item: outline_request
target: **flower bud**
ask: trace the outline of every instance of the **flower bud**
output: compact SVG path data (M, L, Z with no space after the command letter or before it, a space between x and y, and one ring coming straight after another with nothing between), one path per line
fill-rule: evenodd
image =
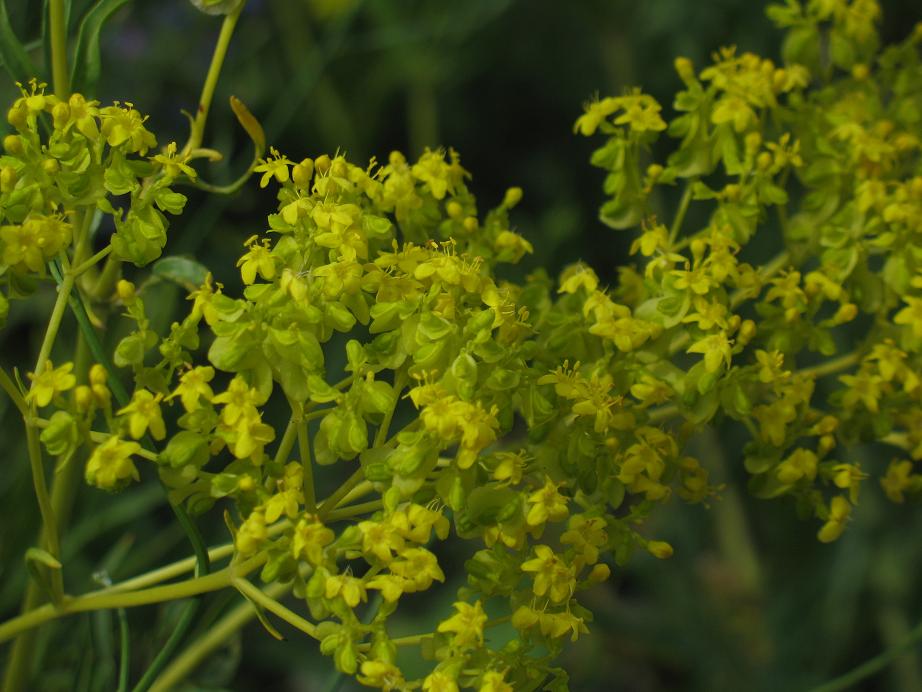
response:
M341 157L338 157L332 161L330 169L330 175L337 177L344 178L347 176L348 170L346 163Z
M858 81L863 81L867 79L870 73L867 65L862 63L858 63L852 67L851 72L853 78Z
M461 204L453 200L448 202L446 206L446 211L450 218L456 218L460 217L463 213L463 208Z
M42 164L42 168L47 174L52 176L56 174L60 171L60 164L56 159L52 158L48 158L43 160Z
M119 299L126 303L132 301L136 296L136 290L135 286L132 282L122 279L117 284L116 291Z
M674 62L674 67L681 80L687 84L695 81L695 77L693 64L691 60L685 57L677 57Z
M111 402L111 393L107 387L103 384L93 384L91 387L94 397L98 406L102 408L108 408Z
M296 186L303 190L309 189L310 184L314 169L314 164L313 160L309 158L305 158L300 163L295 165L292 170L292 179Z
M762 141L761 133L756 132L751 132L745 136L745 147L748 154L754 154L761 147Z
M673 554L673 549L671 545L664 541L650 541L647 545L647 549L650 554L659 559L669 559Z
M763 152L758 155L756 161L756 165L759 170L764 171L770 168L773 162L773 156L767 152Z
M664 168L661 164L653 163L648 166L646 170L646 175L654 182L660 178L664 171Z
M98 385L106 385L108 375L105 367L98 363L91 366L89 370L89 380L91 384Z
M737 339L738 344L744 345L750 341L755 335L757 330L755 322L752 320L748 319L743 321L740 327Z
M701 238L695 238L690 244L690 248L694 258L698 260L703 256L707 248L707 244L705 240Z
M70 108L68 104L64 102L59 102L54 107L52 111L52 115L55 128L61 129L66 125L70 118Z
M75 389L74 398L76 407L79 412L83 413L88 412L94 402L94 396L90 387L86 385L80 385Z
M597 583L601 583L607 580L611 574L611 570L607 564L603 563L597 563L592 569L587 577L587 581L594 584Z
M252 476L248 475L243 475L238 481L237 486L240 491L245 492L249 492L255 489L256 485L255 481Z
M330 168L332 163L330 157L325 154L316 158L314 162L316 171L320 175L326 175Z
M10 192L16 184L17 176L15 169L11 166L4 166L0 171L0 191L5 192Z
M18 103L8 110L7 119L10 124L18 130L24 130L27 126L28 122L27 120L28 114L25 108L21 107L19 103Z
M477 218L472 216L467 216L464 220L463 224L465 229L470 232L474 232L478 229L479 225Z
M522 188L518 187L512 187L506 190L502 205L507 208L510 209L516 206L521 201L523 194Z
M10 134L5 137L3 141L3 147L6 152L14 156L21 156L24 150L21 138L16 135Z
M841 324L852 321L858 314L858 307L853 303L843 303L834 315L833 320L836 324Z

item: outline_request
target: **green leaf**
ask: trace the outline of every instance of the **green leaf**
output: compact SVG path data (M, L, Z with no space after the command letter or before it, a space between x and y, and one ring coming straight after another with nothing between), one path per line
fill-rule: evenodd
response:
M24 82L36 75L36 69L29 58L22 43L17 38L10 23L5 0L0 0L0 57L7 72L16 80Z
M243 0L190 0L193 5L201 11L207 14L214 15L225 15L230 14L238 8Z
M209 270L203 265L193 259L179 256L166 256L155 262L152 268L153 274L163 279L174 283L190 291L194 290L204 283Z
M51 569L62 569L62 564L48 552L40 548L32 547L27 550L25 556L26 562L39 563Z
M258 120L252 114L243 102L235 96L230 96L230 103L231 108L239 122L254 143L254 158L257 159L261 158L265 150L266 142L264 130Z
M210 457L207 438L197 433L189 431L179 431L168 443L159 456L160 460L175 468L179 468L189 465L200 467L204 465Z
M71 82L72 90L88 94L93 94L99 78L101 62L100 49L100 34L104 25L115 12L128 2L128 0L99 0L84 16L78 29Z

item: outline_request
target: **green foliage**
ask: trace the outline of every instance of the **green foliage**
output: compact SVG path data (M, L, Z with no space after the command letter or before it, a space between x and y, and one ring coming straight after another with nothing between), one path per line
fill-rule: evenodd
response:
M23 416L46 535L26 556L35 581L61 609L39 608L0 626L0 640L73 610L120 608L226 589L239 590L273 636L266 610L315 639L338 671L379 689L567 689L567 675L555 663L566 643L588 633L593 616L582 595L640 552L667 560L675 549L647 525L667 502L710 503L724 493L693 449L703 427L731 422L749 434L742 459L754 497L790 499L802 517L815 521L818 541L833 542L845 531L865 480L873 476L894 503L922 492L914 464L922 458L922 255L921 24L905 41L881 49L872 25L879 12L874 1L789 3L769 9L774 21L788 28L783 65L726 47L700 72L684 57L674 63L682 84L671 121L654 98L637 89L589 102L574 131L606 137L590 162L606 171L601 220L614 229L635 231L630 263L608 289L584 262L567 267L556 282L539 270L520 282L504 279L505 268L534 251L509 218L523 191L511 187L496 208L480 211L456 152L427 149L414 163L398 152L360 167L339 153L293 160L266 144L262 127L238 100L231 106L256 148L259 188L276 188L277 206L236 263L244 289L234 296L197 261L164 257L169 215L181 215L188 200L173 187L196 183L202 121L192 122L191 146L161 150L133 105L51 95L34 79L11 108L0 168L0 314L54 275L62 284L28 389L3 372L0 383ZM136 586L63 599L60 552L42 469L43 453L63 467L80 457L85 481L103 491L131 491L142 463L156 471L172 502L194 515L223 513L232 542L214 552L231 560L215 573L148 589L164 577L155 572ZM108 361L51 363L50 356L68 299L92 314L120 310L126 326ZM451 535L470 546L466 580L432 632L397 638L388 628L415 596L449 580L439 546ZM152 264L152 278L188 289L189 310L164 329L150 313L152 281L119 279L123 264ZM83 21L75 75L92 88L101 25L119 3L99 3ZM896 454L887 468L863 468L850 450L864 441L888 444ZM658 190L681 183L685 190L668 227L652 211ZM102 251L92 254L93 230L108 215L116 231ZM428 670L413 678L397 653L417 646ZM205 12L234 13L238 3L202 2ZM513 638L495 646L488 632L511 625ZM658 162L658 141L664 133L678 143ZM278 408L290 419L283 431L268 422ZM278 602L285 592L297 599L297 611ZM88 320L82 319L83 339L97 339ZM782 234L766 238L774 214ZM767 263L757 258L767 247L779 253ZM323 500L317 492L341 481Z

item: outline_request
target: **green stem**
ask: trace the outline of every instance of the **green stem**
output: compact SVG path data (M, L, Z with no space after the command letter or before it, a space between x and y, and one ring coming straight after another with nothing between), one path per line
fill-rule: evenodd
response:
M197 665L247 623L256 617L256 607L248 600L244 600L207 631L207 633L193 642L164 670L151 687L151 692L167 692L174 689L194 670ZM265 593L268 597L276 599L282 596L290 589L290 585L275 583L266 588Z
M28 406L15 383L5 370L0 367L0 386L7 394L22 416L26 419L30 414Z
M124 608L117 610L119 624L120 636L120 652L118 692L127 692L128 686L130 667L130 639L127 618L127 614Z
M407 376L405 372L401 371L395 375L394 385L395 403L386 414L376 433L374 441L374 446L380 446L387 438L389 428L402 392L406 384Z
M383 507L383 500L379 499L359 504L353 505L332 510L326 517L327 523L369 513L379 510Z
M52 68L53 84L55 95L63 99L69 98L70 92L70 86L67 62L67 33L65 4L64 0L50 0L49 7L50 29L50 38L52 58Z
M203 140L205 126L216 87L233 33L240 15L247 1L243 0L236 9L224 17L221 29L203 86L195 116L191 126L189 138L181 154L185 155L201 146Z
M297 433L299 453L303 471L303 485L302 489L305 501L305 507L307 511L312 513L316 511L316 495L313 465L310 448L308 432L307 422L303 414L298 418L297 425Z
M836 692L840 690L852 689L857 683L884 669L911 648L922 642L922 622L920 622L902 641L892 648L885 651L839 677L813 688L810 692Z
M113 247L111 244L104 248L104 249L77 265L71 268L69 273L75 276L79 276L94 266L109 255L112 251Z
M297 435L297 425L294 414L290 419L276 452L274 459L274 464L278 466L284 464L288 457L294 445Z
M44 370L63 318L74 283L74 277L68 274L64 276L58 288L58 293L38 356L34 370L35 377L39 376Z
M359 468L326 499L318 509L318 516L321 521L324 521L346 495L363 480L363 469Z
M316 626L292 611L244 579L235 579L233 585L249 600L273 613L296 628L315 639L320 639Z
M60 606L47 604L0 624L0 643L4 642L20 633L67 615L82 612L142 606L181 599L226 588L232 585L234 580L250 572L265 561L266 556L257 556L244 562L204 576L170 584L137 591L121 592L101 591L64 599Z
M668 242L668 246L672 249L677 239L683 222L691 202L693 185L695 181L688 181L686 185L670 229Z
M759 277L763 283L783 269L790 263L790 254L786 251L782 251L766 264L759 269ZM735 308L749 297L742 291L735 291L730 297L730 307Z
M196 563L196 557L192 556L175 562L113 585L99 592L102 593L113 593L138 590L176 577L193 570ZM233 554L234 550L234 543L228 543L208 549L207 554L211 561L216 561ZM283 520L269 527L266 532L270 538L276 536L291 528L291 523L287 520Z
M802 375L808 375L818 379L847 369L858 363L861 357L858 352L850 352L839 357L811 367L801 369L797 372Z
M40 443L36 427L27 423L26 432L28 453L35 491L43 523L42 533L44 546L54 558L60 559L60 547L57 526L50 495L45 480ZM60 569L53 569L51 574L52 601L59 604L63 597L63 578Z

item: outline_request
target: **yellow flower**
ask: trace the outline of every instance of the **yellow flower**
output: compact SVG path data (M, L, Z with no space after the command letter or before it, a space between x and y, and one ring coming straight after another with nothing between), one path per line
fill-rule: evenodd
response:
M513 686L504 680L505 671L501 672L495 671L487 671L483 676L480 683L479 692L513 692Z
M437 632L453 632L452 645L459 648L477 647L483 644L483 629L488 617L483 610L481 602L479 600L472 605L464 602L453 603L458 613L438 624Z
M169 178L176 178L183 174L191 179L195 179L197 175L196 171L184 161L189 157L177 158L177 146L176 142L170 142L163 153L151 157L152 162L153 161L162 165L164 174Z
M115 490L127 483L129 479L138 480L139 474L131 458L141 447L136 442L124 441L115 436L111 436L104 442L95 448L87 462L85 473L86 482L102 489L109 490Z
M831 469L834 471L833 481L837 488L849 491L849 499L852 504L857 504L861 482L869 476L862 472L859 465L855 464L838 464Z
M335 540L335 535L333 531L321 523L314 517L302 517L294 528L292 540L292 553L296 559L305 559L314 566L320 565L324 559L324 548Z
M783 379L790 375L790 371L783 371L784 357L783 353L776 350L769 352L760 349L755 352L756 358L760 366L759 375L759 380L764 383L771 383L777 380Z
M194 301L192 309L190 313L190 318L196 320L204 318L207 324L211 326L215 325L219 320L219 313L212 303L215 296L221 295L223 286L219 283L213 288L213 275L209 272L206 276L204 285L189 294L188 299Z
M877 413L879 409L879 401L882 393L880 386L883 381L882 378L863 369L855 375L842 375L837 379L847 386L842 398L843 407L850 408L861 402L871 413Z
M881 486L890 500L896 503L902 503L905 501L904 492L911 488L914 477L912 474L913 466L912 462L908 460L898 461L891 462L884 477L880 479Z
M555 483L547 476L545 484L540 490L533 493L528 497L528 501L531 506L526 517L526 523L530 526L541 526L548 521L561 521L568 516L567 498L558 492L559 483Z
M231 380L226 391L214 397L212 403L225 405L222 411L222 422L229 426L233 426L242 418L258 416L256 405L258 398L257 392L249 386L243 378L238 375Z
M404 539L390 523L371 521L362 521L357 525L362 535L363 551L367 556L376 558L382 562L389 563L394 557L393 553L398 553L403 550L405 543Z
M913 335L917 338L922 339L922 297L905 296L903 299L907 306L894 315L894 323L911 327Z
M117 147L127 144L126 151L131 152L139 152L142 156L151 148L156 146L156 140L153 134L144 128L144 123L147 118L134 109L133 104L126 102L122 107L117 101L115 105L101 109L100 114L102 122L101 131L110 147Z
M562 273L560 277L560 286L557 292L572 294L583 288L590 294L594 292L598 285L598 279L594 271L591 268L581 263L567 267Z
M405 591L406 580L398 576L383 574L379 574L366 581L365 587L379 590L383 599L389 603L397 601Z
M236 266L241 267L241 276L244 283L248 285L254 283L257 273L265 280L270 281L275 277L276 267L274 259L269 248L269 242L267 238L261 243L257 243L258 236L253 235L243 244L248 248L248 252L239 258Z
M434 581L445 582L445 576L438 563L434 554L423 548L411 548L403 551L398 560L393 561L390 565L390 569L393 574L406 580L403 590L406 592L421 591L428 589Z
M573 131L584 136L590 136L595 133L598 128L607 117L617 111L619 106L618 100L613 97L606 97L606 98L587 103L584 106L585 113L577 119Z
M30 390L26 397L29 402L34 401L38 407L43 407L49 404L56 394L66 391L74 387L76 383L76 377L72 374L73 363L66 363L55 369L52 360L46 360L44 368L40 370L39 374L29 373L28 376L32 383Z
M521 567L522 571L535 573L533 587L534 594L541 597L547 594L552 601L559 603L569 599L572 595L576 586L575 576L572 568L565 564L561 558L557 556L549 546L543 545L536 545L535 550L536 557L523 563Z
M265 518L263 510L258 508L251 512L244 521L237 532L235 540L235 547L240 554L245 556L256 552L268 536Z
M360 674L356 676L358 681L362 684L371 687L375 687L387 691L401 689L405 688L405 682L401 672L395 665L383 661L371 660L367 660L362 663Z
M163 395L159 393L155 395L146 390L136 390L129 404L117 412L120 415L130 414L128 421L130 435L135 439L140 439L148 429L156 440L161 440L165 437L166 431L160 405Z
M444 671L436 670L431 673L423 680L422 689L426 692L459 692L459 688L455 679L451 677Z
M361 602L365 602L367 598L365 586L360 579L347 575L335 575L327 578L325 584L325 597L329 599L341 597L348 607L354 608Z
M210 366L197 366L183 373L180 378L180 383L167 399L172 399L178 396L186 411L191 412L198 410L201 406L200 399L211 401L214 396L213 390L207 383L213 379L215 372L214 368Z
M709 335L699 340L690 346L686 351L688 353L696 353L703 354L704 358L705 369L709 374L719 370L724 363L728 368L731 362L732 352L731 348L732 343L727 337L725 332L717 332L719 333Z
M841 496L837 496L832 499L829 511L829 515L826 522L819 531L817 536L820 541L826 543L834 541L842 534L852 509L852 506L847 499Z
M794 484L803 478L812 482L816 475L818 459L816 455L813 451L801 448L798 448L786 459L778 466L776 474L779 481L787 485Z
M261 161L253 170L258 173L263 173L259 184L260 188L265 188L273 177L281 184L289 180L289 173L288 166L293 164L287 157L282 155L273 146L270 150L270 157Z
M568 530L561 535L560 542L565 545L573 545L577 553L577 558L585 564L593 564L598 561L599 549L607 544L608 538L605 520L601 517L588 517L584 514L577 514L570 519Z
M241 459L251 457L256 464L261 464L264 452L264 447L275 438L275 432L272 427L262 422L261 418L258 413L243 416L237 419L233 426L233 440L229 447L236 458Z

